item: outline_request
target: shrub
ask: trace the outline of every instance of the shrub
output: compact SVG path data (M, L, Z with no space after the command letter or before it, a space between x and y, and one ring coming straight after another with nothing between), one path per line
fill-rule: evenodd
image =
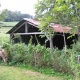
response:
M25 44L21 43L16 43L18 44L15 44L9 48L12 50L10 50L11 60L12 63L22 63L24 61L24 57L26 53L27 47Z
M39 43L36 47L35 45L35 51L34 56L35 54L34 58L36 58L36 62L35 62L37 66L50 66L51 62L50 49L40 45Z
M28 44L27 47L27 51L24 57L24 63L27 64L33 65L34 63L34 50L35 46L31 44Z
M68 72L69 71L69 67L67 63L68 58L69 58L67 54L65 53L64 49L62 50L54 49L53 56L53 61L52 65L53 63L53 68L54 68L59 71L64 72Z

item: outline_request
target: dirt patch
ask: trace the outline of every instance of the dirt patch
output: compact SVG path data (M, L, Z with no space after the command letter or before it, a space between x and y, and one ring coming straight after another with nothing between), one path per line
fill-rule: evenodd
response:
M34 72L28 70L28 71L25 72L25 73L30 75L33 76L40 76L41 74L37 72L32 71Z

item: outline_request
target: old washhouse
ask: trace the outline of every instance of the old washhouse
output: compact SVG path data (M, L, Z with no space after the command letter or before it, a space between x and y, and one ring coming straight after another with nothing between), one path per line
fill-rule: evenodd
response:
M32 43L36 45L38 44L38 41L41 45L45 45L46 47L50 47L50 41L49 41L46 43L45 44L46 37L42 38L39 36L43 34L43 32L42 34L38 27L40 24L40 22L36 20L30 19L23 18L25 19L22 20L18 23L10 30L6 33L9 34L10 34L10 38L13 40L14 40L15 43L19 42L19 40L15 38L14 39L14 34L19 34L21 36L22 42L25 42L23 43L28 44L32 36ZM63 32L65 29L64 35L65 33L65 35L66 44L69 48L72 43L73 43L73 39L74 39L77 37L75 36L69 39L66 38L70 35L69 32L71 28L68 27L62 28L60 24L53 24L52 26L55 31L56 34L55 35L52 39L53 43L52 45L55 47L59 47L57 48L62 49L64 46L64 41Z

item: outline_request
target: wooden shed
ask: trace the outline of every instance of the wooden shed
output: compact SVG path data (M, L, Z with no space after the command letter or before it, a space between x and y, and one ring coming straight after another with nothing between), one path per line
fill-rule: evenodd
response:
M41 32L38 27L40 24L40 22L36 20L24 18L23 20L22 20L18 23L10 30L6 33L9 34L10 34L10 38L14 40L15 43L19 42L18 39L14 38L14 34L19 34L21 37L22 41L26 44L28 44L32 36L32 43L36 45L38 44L38 41L41 45L45 45L46 47L50 47L52 45L55 47L59 47L57 48L62 49L64 46L64 42L63 31L65 31L65 32L64 35L65 33L66 45L69 46L74 42L71 41L77 37L75 36L69 39L66 38L70 35L69 32L71 28L69 27L62 28L60 24L52 24L52 28L55 30L56 34L53 38L52 37L49 42L48 40L45 44L46 37L42 38L41 37L40 35L44 34L42 33ZM53 42L54 43L50 43L51 39Z

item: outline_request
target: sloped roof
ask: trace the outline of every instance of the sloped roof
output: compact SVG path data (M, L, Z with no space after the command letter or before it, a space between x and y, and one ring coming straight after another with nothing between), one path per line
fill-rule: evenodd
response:
M36 27L40 25L40 22L37 20L29 19L25 18L18 23L10 30L6 33L11 33L21 25L22 23L27 22L27 23L32 25ZM63 32L67 33L72 29L69 27L62 27L62 25L58 24L53 24L51 25L56 32L61 32L59 33Z
M36 25L36 26L40 25L40 22L37 20L30 19L26 18L22 19L25 20L28 22L30 22Z
M65 26L66 27L62 27L62 25L58 24L53 24L52 26L55 31L58 32L63 32L68 33L71 29L72 28Z

